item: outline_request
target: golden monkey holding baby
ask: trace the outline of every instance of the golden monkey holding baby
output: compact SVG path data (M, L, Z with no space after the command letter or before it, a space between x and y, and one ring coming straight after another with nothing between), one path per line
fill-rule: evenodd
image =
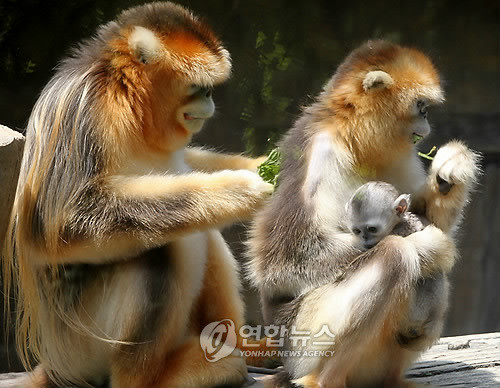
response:
M14 282L19 305L17 317L17 342L25 362L32 357L40 363L28 385L47 387L62 384L98 385L109 380L111 388L178 387L201 387L242 382L246 374L246 366L238 351L214 364L206 361L200 345L200 332L207 323L232 318L237 328L243 324L243 310L235 262L217 228L237 220L249 218L273 189L253 172L259 162L245 157L217 154L205 150L186 148L191 138L215 112L210 90L228 78L231 66L229 54L209 28L187 10L174 4L157 2L133 8L99 29L96 36L80 45L71 56L63 61L37 101L28 124L25 151L3 264L6 293Z
M282 141L280 149L283 156L278 188L269 204L257 215L250 237L248 274L260 291L264 316L267 321L294 330L322 333L326 344L331 339L320 330L327 324L335 339L334 344L326 346L287 339L287 350L298 351L333 350L332 357L296 356L283 360L285 370L272 380L273 386L338 388L351 387L406 387L412 385L404 380L404 372L420 353L439 337L446 305L446 274L453 266L456 254L453 236L478 173L478 156L461 143L452 141L438 151L427 175L416 151L413 139L428 136L427 106L444 101L438 73L428 58L419 51L382 41L370 41L351 53L338 69L314 103L308 107ZM412 212L426 217L432 224L405 237L389 235L365 252L357 248L356 237L343 222L345 206L357 188L374 180L389 182L400 192L412 194ZM431 296L441 289L444 295L431 299L439 312L427 323L412 321L412 303L420 303L428 291ZM429 278L443 279L432 283L430 291L420 280Z

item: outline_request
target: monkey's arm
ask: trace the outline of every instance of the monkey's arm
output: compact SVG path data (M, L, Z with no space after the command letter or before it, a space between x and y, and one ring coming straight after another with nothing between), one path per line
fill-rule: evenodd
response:
M460 222L464 208L470 198L470 194L479 175L480 171L479 164L480 156L476 153L469 149L462 143L458 141L453 141L438 150L431 166L424 195L426 210L426 215L429 221L447 233L453 232Z
M148 176L114 176L106 178L101 183L88 186L75 201L68 213L61 239L67 243L56 256L60 262L98 262L134 255L141 251L164 244L182 235L209 228L216 228L228 223L247 218L261 205L272 190L272 185L263 182L257 174L246 171L226 171L212 174L196 173L177 176L152 175Z
M457 255L455 244L448 236L435 226L429 225L425 229L413 233L405 237L394 235L390 235L386 237L373 248L363 253L349 262L343 272L342 278L355 272L367 263L371 261L373 256L379 254L391 254L384 251L386 244L397 248L407 256L412 256L408 262L419 264L411 269L414 279L422 277L431 277L437 273L448 273L453 266Z
M404 238L403 237L404 244L411 244L418 255L418 261L420 264L420 276L427 277L431 277L437 272L448 273L454 265L457 254L455 245L451 238L438 228L431 224L421 231L416 232Z
M258 166L264 162L268 157L251 158L236 154L224 154L200 148L196 148L187 148L185 152L185 160L187 164L196 170L209 172L213 172L223 170L235 170L244 169L252 171L256 171Z

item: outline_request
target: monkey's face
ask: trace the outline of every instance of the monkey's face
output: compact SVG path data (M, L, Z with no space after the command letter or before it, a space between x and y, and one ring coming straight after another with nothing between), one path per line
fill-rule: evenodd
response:
M207 78L192 77L191 74L186 74L185 69L172 68L170 62L163 61L157 64L153 64L145 71L151 85L150 92L150 99L153 128L147 134L146 140L150 146L170 151L178 149L184 146L190 141L192 136L200 131L206 121L212 117L215 111L215 106L212 96L213 87L222 82L225 78L210 77L209 69L204 69ZM195 56L185 60L187 61L201 61ZM201 57L205 54L201 51L195 54Z
M194 85L190 85L188 92L188 98L187 103L178 110L177 115L177 119L182 125L186 129L192 134L199 132L206 120L212 117L215 111L215 106L212 97L212 88Z
M397 190L390 184L383 182L372 181L365 184L356 190L349 201L346 206L346 214L347 226L356 238L358 246L368 249L377 244L381 239L390 234L396 225L401 222L409 207L410 201L410 194L402 194L398 196Z
M430 126L427 119L427 110L429 106L428 101L424 98L419 98L411 104L408 110L408 117L409 124L404 126L403 127L403 134L408 140L415 144L430 134L431 130Z
M418 140L430 134L430 127L427 121L427 107L432 104L437 104L444 100L438 73L429 59L419 51L399 46L388 42L378 41L371 41L352 53L339 68L335 75L326 87L323 95L328 101L328 106L333 108L337 122L336 127L355 154L359 163L378 164L382 167L394 162L394 158L413 149L414 139Z
M202 86L188 83L189 81L171 79L172 75L165 72L153 72L150 77L153 87L151 91L151 100L152 128L145 133L145 138L150 147L167 151L173 151L184 146L191 140L192 136L200 131L206 121L212 117L215 111L215 105L212 98L212 87Z
M395 226L399 221L399 219L395 212L392 211L393 208L383 209L372 207L367 207L360 211L354 211L349 215L348 228L356 238L358 246L363 248L368 249L374 246L383 238L391 233Z
M200 131L206 120L213 116L215 108L212 98L212 88L228 79L231 68L230 55L211 30L197 18L185 9L172 3L156 2L124 12L118 20L119 28L116 32L118 36L109 41L111 64L115 71L119 91L125 91L125 99L134 98L133 110L137 118L138 129L149 149L162 153L175 151L185 146L191 139L192 135Z

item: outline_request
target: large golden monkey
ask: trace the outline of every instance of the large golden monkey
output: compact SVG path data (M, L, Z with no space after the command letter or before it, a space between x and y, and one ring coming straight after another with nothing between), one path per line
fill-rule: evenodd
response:
M258 161L244 157L216 154L205 150L185 148L191 138L213 114L212 88L227 79L231 68L229 55L210 29L187 10L175 4L158 2L132 8L99 29L96 36L80 45L71 56L63 61L37 101L28 123L25 150L3 265L6 292L14 281L18 303L17 342L25 363L31 357L40 362L31 382L35 387L48 387L57 384L100 384L109 379L111 388L180 387L198 387L241 382L246 374L246 366L238 351L215 363L207 362L200 346L200 332L208 322L231 318L238 329L243 323L243 308L234 260L217 228L236 220L248 218L262 203L273 188L254 173Z
M439 337L445 313L447 287L446 274L455 262L455 247L452 237L478 173L478 156L459 142L452 142L439 149L427 176L417 154L413 139L428 135L427 106L444 100L438 74L429 59L419 51L382 41L370 41L350 54L313 104L305 109L302 115L285 137L280 146L283 156L278 188L271 201L257 216L249 244L249 275L260 291L265 320L289 328L288 350L334 350L333 357L311 356L310 352L284 360L285 372L274 379L275 385L331 388L385 386L389 388L407 386L403 373L419 353ZM413 211L425 215L433 225L406 237L388 236L364 254L355 248L353 237L342 222L346 203L357 188L371 179L390 182L401 192L410 193L416 205ZM442 288L444 294L430 322L412 322L408 307L417 300L422 301L427 291L432 296ZM309 342L293 341L293 331L310 332ZM422 279L438 278L429 291ZM330 332L322 331L326 324Z

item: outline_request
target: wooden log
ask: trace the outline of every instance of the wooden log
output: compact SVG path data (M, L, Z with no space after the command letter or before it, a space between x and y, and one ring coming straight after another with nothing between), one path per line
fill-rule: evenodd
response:
M443 338L434 346L422 356L421 360L414 365L407 373L407 377L411 380L418 383L438 387L482 388L491 387L500 387L500 333L481 334ZM280 369L270 369L249 367L249 378L244 385L245 388L264 388L263 381ZM23 388L22 381L26 377L26 373L9 373L0 375L0 388Z
M449 387L472 388L500 387L500 333L492 333L488 334L482 334L443 338L429 350L423 354L420 360L407 372L407 376L410 380L420 384L430 384L429 387ZM264 388L262 382L277 370L266 370L259 368L249 368L250 376L257 381L250 388Z

